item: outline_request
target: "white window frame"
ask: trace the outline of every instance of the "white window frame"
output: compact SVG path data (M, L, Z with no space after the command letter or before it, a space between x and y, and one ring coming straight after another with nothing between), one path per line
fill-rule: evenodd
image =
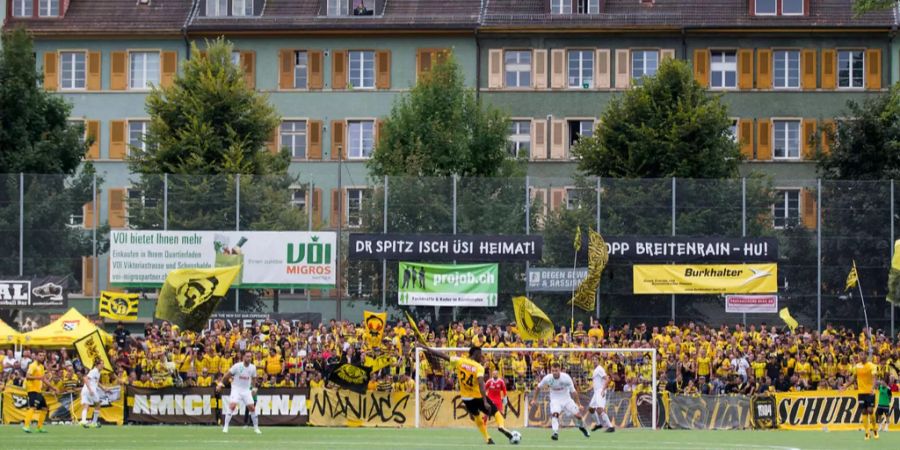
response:
M299 186L291 186L291 198L290 203L292 207L296 208L305 213L308 212L309 191L306 185ZM297 194L303 194L298 196Z
M373 50L352 50L348 52L348 81L352 86L353 89L374 89L376 78L376 66L375 62L376 52ZM366 66L371 63L371 78L366 77L368 70ZM354 65L359 65L355 71Z
M241 68L241 61L240 59L241 55L241 51L237 50L233 50L231 53L231 60L232 64L239 68Z
M533 124L531 118L515 118L510 120L510 134L508 138L508 149L510 158L529 158L532 145L531 140L531 133ZM522 132L522 125L527 125L527 132ZM520 153L524 151L524 155Z
M161 76L161 52L158 50L130 50L128 53L128 90L151 90L151 83L158 86ZM142 71L141 75L143 82L141 86L135 86L134 60L133 58L138 55L143 56ZM156 70L155 79L148 78L149 73L147 69L148 56L156 55Z
M361 228L364 224L362 213L363 201L365 201L366 195L367 192L371 192L370 188L362 186L353 186L344 188L344 195L346 199L344 207L344 212L348 228ZM351 202L356 202L358 222L354 223L350 220L354 217L351 214ZM358 198L354 199L351 197L351 193L358 194Z
M572 4L571 0L551 0L551 14L572 14Z
M714 49L710 51L710 72L709 83L710 89L717 90L728 90L737 89L738 80L737 59L737 50L730 50ZM732 86L727 85L727 75L730 71L734 73L734 82ZM715 85L713 73L721 73L721 84ZM724 59L730 54L734 56L734 62L728 62Z
M599 14L599 0L576 0L576 8L586 7L586 10L582 11L578 10L573 11L574 14L583 14L590 15Z
M291 159L296 160L306 160L309 158L308 137L308 120L304 118L284 118L279 126L279 150L288 147L291 155ZM298 156L295 151L299 149L298 144L302 147L303 156ZM292 130L286 130L284 126L291 125ZM302 124L302 130L297 128L297 124ZM290 142L287 142L286 136L290 138Z
M60 50L58 54L59 68L59 88L63 91L77 91L86 90L87 72L87 52L82 50ZM81 86L77 86L76 82L80 80L76 77L77 70L76 69L77 60L70 61L72 67L70 75L66 76L65 66L67 58L76 58L79 54L81 57L82 73Z
M369 118L354 119L346 120L347 143L346 141L348 159L355 160L365 160L371 158L375 146L376 120ZM368 155L365 154L366 150L365 146L366 140L366 124L371 124L371 148L368 149ZM357 136L354 136L351 130L354 124L360 124Z
M132 148L140 148L142 151L146 151L146 143L144 139L149 130L150 122L149 118L136 118L126 120L126 154L131 154ZM133 130L132 125L139 125L141 129L141 136L138 144L133 144L132 136Z
M857 49L839 49L837 52L837 88L844 90L857 90L865 88L866 80L865 50ZM842 54L849 54L851 55L855 53L861 54L860 63L862 66L861 77L859 81L859 85L854 85L853 68L852 66L855 61L855 57L850 59L850 75L848 80L851 84L848 86L841 86L841 58Z
M639 86L643 85L643 78L655 76L658 72L660 61L660 49L631 49L631 56L630 74L634 85ZM655 54L655 66L651 67L650 60L651 59L646 56ZM640 68L637 65L637 60L636 56L639 54L642 55ZM641 71L640 76L636 76L639 69ZM652 69L652 73L649 73Z
M206 0L206 9L205 13L206 17L228 17L228 0Z
M39 0L39 17L60 17L60 7L61 0Z
M349 4L348 0L327 0L326 11L326 16L349 16Z
M528 50L514 49L504 50L504 86L511 89L518 89L531 88L533 85L532 68L533 64L532 51ZM514 84L509 83L510 75L513 75L515 80ZM526 84L522 82L522 77L527 77L528 81ZM514 61L510 63L509 57L514 55ZM522 62L523 56L527 58L527 62Z
M787 117L783 118L772 118L772 156L773 160L780 160L791 161L800 160L802 156L802 150L803 146L802 137L802 118ZM790 136L786 134L781 140L785 142L785 148L784 155L780 156L776 155L779 140L778 133L778 127L780 123L794 123L797 125L796 148L796 156L791 156L791 149L787 148L787 144L791 141ZM785 133L791 133L787 128Z
M574 159L575 157L571 152L572 148L578 140L573 141L573 137L570 131L572 122L578 122L578 126L579 130L578 135L579 138L584 136L588 137L592 137L596 127L596 119L588 117L569 117L571 118L566 118L565 123L567 138L565 143L566 147L566 151L570 159ZM589 128L587 132L586 132L584 127L587 125Z
M231 12L232 16L241 17L249 17L254 15L254 0L232 0L232 10ZM241 8L237 8L240 3Z
M772 83L774 89L782 89L786 90L793 89L800 89L802 76L801 65L801 59L800 50L794 49L778 49L773 51L772 60ZM778 76L778 55L785 55L784 68L784 82L781 86L777 84ZM789 66L793 55L796 55L796 85L790 85L792 68Z
M33 8L33 0L13 0L12 15L14 17L33 17L34 13Z
M772 224L774 229L786 229L790 224L797 225L801 222L802 202L801 189L794 187L778 187L774 189L777 197L771 208L773 220ZM788 197L788 192L796 196L796 216L791 215L790 199ZM785 213L781 216L776 215L778 209L777 204L781 202L781 207ZM779 221L783 222L779 225Z
M294 89L308 89L309 83L309 67L308 52L305 50L294 51L293 80L293 85Z
M81 125L83 133L82 134L82 142L85 142L87 138L87 134L86 119L82 118L68 118L67 122L69 126L74 126Z
M595 76L594 71L594 65L595 51L590 49L584 49L575 48L566 50L566 75L567 87L570 89L585 89L584 84L589 90L593 85ZM571 73L573 62L577 65L577 83L572 83L573 79ZM574 62L572 58L577 54L577 58Z
M754 7L755 7L754 15L759 16L773 16L778 14L778 4L777 0L771 0L773 3L773 9L769 12L760 12L760 6L761 0L756 0Z
M781 0L781 9L780 14L786 16L800 16L805 14L805 0L793 0L799 2L800 10L799 12L785 12L785 3L791 0Z

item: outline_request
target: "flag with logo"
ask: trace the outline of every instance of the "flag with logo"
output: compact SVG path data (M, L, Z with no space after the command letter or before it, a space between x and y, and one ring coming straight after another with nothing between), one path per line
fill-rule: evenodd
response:
M138 317L139 295L104 291L102 290L99 303L99 310L100 316L116 321L136 321Z
M209 317L215 309L220 301L227 293L231 285L241 270L241 265L236 266L196 269L178 269L170 271L160 292L154 317L174 323L183 329L200 332L206 325Z
M589 230L588 257L589 258L587 275L577 288L570 302L574 302L574 305L588 312L594 312L596 301L596 292L601 280L602 273L606 266L609 258L607 246L601 235L597 232L593 230Z
M386 311L378 313L369 311L364 311L364 319L365 341L369 348L376 348L381 346L384 337L384 333L387 317Z
M853 260L851 269L848 275L846 281L845 291L849 291L852 288L856 287L858 284L858 274L856 264Z
M367 390L370 374L372 370L370 367L361 366L348 363L340 363L329 365L326 369L326 380L335 384L341 388L364 394Z
M580 226L581 225L577 226L574 240L573 245L575 252L580 252L582 244L582 235Z
M394 362L394 358L389 354L385 353L374 357L366 355L363 366L370 368L371 372L377 372L386 367L390 366Z
M532 302L523 296L513 298L513 304L518 333L523 339L527 341L552 338L555 334L554 325L547 315L538 307Z
M421 332L418 327L416 322L412 315L407 311L405 311L405 315L407 319L408 323L414 334L418 342L424 345L427 343L425 336Z
M83 365L89 369L93 368L97 360L102 361L102 370L110 372L114 372L113 367L109 358L107 350L98 330L81 338L74 342L74 346Z
M780 309L779 315L780 317L792 332L796 329L799 325L798 321L792 317L787 307Z
M887 301L895 304L900 303L900 240L897 240L894 245L894 251L891 263L888 280L888 292L886 298Z

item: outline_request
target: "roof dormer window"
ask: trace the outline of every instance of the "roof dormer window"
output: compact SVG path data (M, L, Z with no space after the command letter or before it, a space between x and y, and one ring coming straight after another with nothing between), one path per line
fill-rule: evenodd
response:
M782 5L781 14L784 15L803 15L805 11L804 10L804 0L781 0Z
M260 15L262 10L262 0L202 0L200 10L204 17L251 17Z
M33 0L13 0L12 15L15 17L29 17L33 16Z
M805 0L754 0L754 15L759 16L782 16L805 15L804 6Z
M376 15L376 0L327 0L327 16L335 17L346 16L372 16Z
M550 0L550 12L555 15L584 14L599 14L599 4L600 0Z

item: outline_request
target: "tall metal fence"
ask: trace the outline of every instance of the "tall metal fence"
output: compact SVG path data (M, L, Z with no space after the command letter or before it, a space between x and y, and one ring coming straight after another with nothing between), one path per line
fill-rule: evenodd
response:
M96 312L96 297L108 284L109 229L212 230L340 230L339 277L342 289L316 290L244 291L233 293L221 307L286 312L320 312L326 320L333 317L359 321L363 309L398 311L398 261L350 261L346 259L350 233L453 234L486 235L542 234L545 247L541 261L500 263L499 299L497 308L415 308L416 316L444 322L454 319L512 323L511 297L525 294L549 314L558 327L569 323L571 292L528 292L525 276L529 267L573 267L572 237L576 226L596 228L605 236L776 237L779 243L778 267L779 300L806 328L821 329L828 323L860 328L864 321L858 292L844 293L844 283L852 261L856 260L871 326L895 334L894 311L884 300L897 224L894 181L774 180L758 177L718 180L685 179L527 178L371 178L346 166L293 176L240 176L128 175L126 179L88 174L70 178L54 175L0 174L0 278L58 276L69 280L70 303L86 312ZM575 311L575 319L587 325L589 317L598 317L604 325L642 322L654 327L669 322L781 324L776 314L727 314L722 295L633 296L631 262L612 259L601 281L596 312ZM152 312L154 292L148 292L140 314L147 318Z

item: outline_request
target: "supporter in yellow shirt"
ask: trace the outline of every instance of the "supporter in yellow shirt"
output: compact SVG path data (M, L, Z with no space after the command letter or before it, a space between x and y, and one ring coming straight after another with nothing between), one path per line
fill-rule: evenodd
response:
M213 385L213 377L209 375L208 369L204 368L202 371L201 375L198 376L196 383L198 387L209 387Z
M267 375L272 376L281 374L283 368L282 357L274 348L269 350L269 354L266 358L265 370Z

